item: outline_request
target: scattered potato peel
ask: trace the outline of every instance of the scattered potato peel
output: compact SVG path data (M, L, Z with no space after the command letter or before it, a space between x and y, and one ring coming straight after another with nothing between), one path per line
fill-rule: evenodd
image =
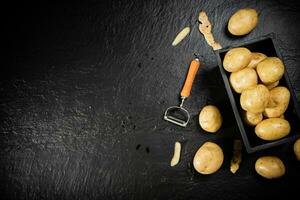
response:
M204 11L202 11L199 13L199 17L198 19L200 23L199 26L199 31L203 34L205 38L207 43L214 49L212 50L217 50L222 48L222 47L219 43L215 41L214 37L211 32L212 30L212 26L208 18L208 17Z
M241 140L234 140L233 153L233 157L232 157L230 166L230 170L234 175L239 168L240 164L242 160L242 156L241 152L242 148L242 144Z
M184 27L186 28L182 29L183 30L179 32L175 38L172 43L172 46L176 46L177 45L188 35L190 31L190 27Z
M181 144L180 142L176 142L174 148L174 154L170 164L171 166L172 167L178 164L178 163L180 159L181 148Z

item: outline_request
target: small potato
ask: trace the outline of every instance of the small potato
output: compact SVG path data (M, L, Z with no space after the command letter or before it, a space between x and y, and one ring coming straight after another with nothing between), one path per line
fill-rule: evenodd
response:
M220 146L212 142L205 142L198 150L195 155L193 161L193 165L196 171L202 174L211 174L216 172L222 165L224 158L223 152Z
M284 65L282 61L279 58L275 57L269 57L265 59L257 65L257 72L260 79L264 84L270 84L280 80L284 73Z
M268 106L265 108L264 115L265 116L270 118L275 117L279 117L285 112L288 107L290 99L290 94L289 90L285 87L284 87L281 86L273 88L270 92L270 100Z
M247 8L243 9L241 9L234 13L229 20L228 25L228 29L230 33L234 35L239 36L245 35L249 33L256 27L258 20L258 15L255 9Z
M256 161L255 165L255 169L258 174L265 178L270 179L278 178L284 175L285 173L285 166L281 160L277 157L273 156L263 156L265 157L261 157Z
M249 89L244 90L241 95L240 98L240 103L243 110L253 113L262 113L267 105L269 101L269 91L264 85L260 84L258 84L258 85Z
M285 119L284 114L283 114L278 118Z
M264 85L270 90L274 88L274 87L278 86L279 82L280 81L276 81L276 82Z
M246 48L242 47L240 48L234 48L228 51L225 55L223 62L223 66L226 71L231 72L235 72L247 67L251 60L251 51Z
M247 67L249 68L253 68L255 69L258 63L259 63L266 58L268 57L266 55L262 53L252 52L252 55L251 60Z
M296 155L297 160L299 160L300 162L300 137L299 140L298 138L294 144L294 147L293 147L295 155Z
M264 140L271 141L280 139L286 136L290 133L291 128L289 123L287 120L280 118L270 118L262 121L255 127L255 132L258 137Z
M241 70L236 72L232 72L229 79L230 81L230 83L235 92L240 93L244 90L247 89L248 89L256 85L257 85L258 79L257 75L255 70L250 68L245 68Z
M245 123L251 126L255 126L256 125L263 120L263 116L262 113L257 113L245 112L244 117L244 119Z
M201 111L199 115L199 123L202 129L206 130L205 131L213 133L218 131L222 124L222 118L221 114L219 110L216 106L210 105L206 106L201 110Z

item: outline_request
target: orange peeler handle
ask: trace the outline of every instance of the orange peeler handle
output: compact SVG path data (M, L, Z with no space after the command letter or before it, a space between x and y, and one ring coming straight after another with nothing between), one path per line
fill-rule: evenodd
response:
M188 73L183 87L181 93L181 97L185 98L189 97L190 93L193 83L195 77L199 68L200 64L200 62L198 58L195 58L191 63L189 67Z

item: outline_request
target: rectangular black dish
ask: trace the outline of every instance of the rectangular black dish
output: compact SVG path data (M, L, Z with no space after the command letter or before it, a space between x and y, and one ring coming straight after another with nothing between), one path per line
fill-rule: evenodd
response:
M274 34L270 34L257 39L253 40L234 46L227 47L222 49L215 52L218 60L218 64L225 86L227 93L229 97L230 101L240 132L243 141L247 152L250 153L256 152L256 151L272 147L289 142L294 140L300 136L300 111L298 106L296 97L291 84L286 69L284 75L280 81L279 85L284 86L288 88L291 94L290 102L287 110L284 115L286 120L288 120L291 126L291 131L289 135L281 139L274 141L266 141L261 139L257 137L254 131L255 127L246 125L242 119L243 115L243 111L240 105L240 94L233 91L230 85L229 80L230 73L224 70L223 65L223 59L227 51L228 51L232 48L239 47L244 47L248 48L252 52L258 52L266 54L269 57L274 56L279 58L285 63L277 48L275 36Z

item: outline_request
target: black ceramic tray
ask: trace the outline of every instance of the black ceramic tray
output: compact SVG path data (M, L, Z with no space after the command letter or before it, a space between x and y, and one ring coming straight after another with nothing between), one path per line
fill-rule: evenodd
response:
M275 34L270 34L257 39L253 40L234 46L227 47L217 51L216 52L219 67L225 86L227 93L229 97L234 114L245 146L248 153L251 153L260 150L276 146L285 143L290 142L300 136L300 111L297 102L296 97L289 79L287 72L285 71L284 75L280 81L279 85L287 87L290 90L291 96L290 102L287 110L285 113L285 117L290 123L291 127L291 131L289 135L279 140L273 141L265 141L257 137L254 131L255 127L246 125L243 121L242 117L243 111L240 105L240 95L232 90L229 81L229 75L231 74L224 70L222 63L224 57L227 51L235 47L244 47L248 48L251 52L260 52L265 54L268 56L274 56L278 57L284 61L278 50L276 43Z

